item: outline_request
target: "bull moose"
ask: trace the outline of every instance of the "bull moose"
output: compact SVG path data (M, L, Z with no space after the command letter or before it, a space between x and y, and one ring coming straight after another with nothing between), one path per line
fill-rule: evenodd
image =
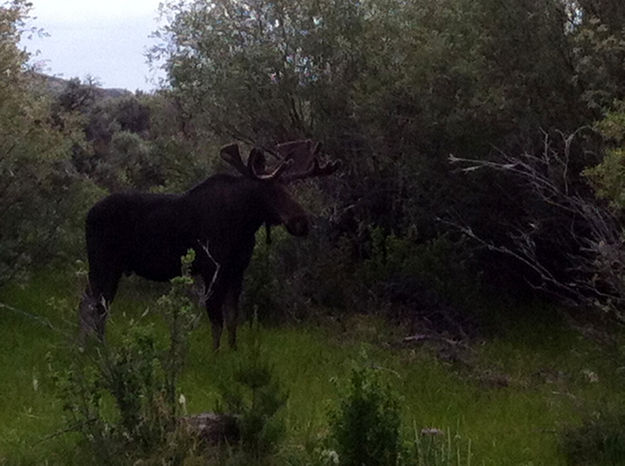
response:
M338 162L320 163L318 157L321 145L310 140L300 140L277 145L276 150L280 161L273 170L267 172L264 152L257 148L251 150L246 165L242 160L237 143L221 148L220 155L242 175L216 174L182 194L128 193L112 194L95 204L88 213L86 221L86 237L89 268L89 283L79 310L80 335L83 340L88 333L103 339L108 308L114 297L122 274L135 274L154 281L166 281L180 274L180 257L191 248L197 252L191 271L213 286L206 300L206 307L212 327L213 347L219 349L225 314L230 346L236 347L237 310L244 272L250 261L255 242L255 233L262 226L284 225L289 233L296 236L305 236L309 229L309 217L305 209L290 196L286 185L293 180L333 174L339 166Z

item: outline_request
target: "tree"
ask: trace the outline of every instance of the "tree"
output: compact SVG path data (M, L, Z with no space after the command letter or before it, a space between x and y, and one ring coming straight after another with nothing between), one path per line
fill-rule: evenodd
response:
M616 3L549 0L452 0L430 1L372 0L262 1L195 1L166 3L163 12L172 21L159 32L162 43L153 50L153 57L162 59L169 73L170 91L194 128L209 128L221 141L234 138L266 147L295 137L311 137L324 142L326 151L346 161L340 183L322 185L321 191L328 194L335 214L325 233L328 237L349 236L358 261L371 256L373 230L423 243L451 231L441 218L458 220L497 243L508 239L526 212L544 213L544 205L529 194L523 181L503 173L463 177L448 162L448 154L479 160L490 160L497 154L535 154L543 148L543 133L569 133L596 120L608 99L621 96L620 37L610 25L608 49L602 49L605 40L585 39L592 25L590 7L609 17ZM570 153L573 182L583 186L580 172L600 161L601 143L589 136ZM503 276L500 257L481 252L481 267L498 279ZM551 259L566 255L576 245L570 244L557 251ZM566 224L568 218L560 212L551 224ZM541 241L548 246L553 230L545 229ZM518 274L529 273L522 266L508 282L519 283ZM600 99L590 99L595 91L607 91ZM452 228L450 238L459 238Z
M83 182L76 176L67 160L75 130L72 126L61 128L52 122L49 101L46 97L37 92L36 76L27 72L28 54L18 47L30 4L22 0L14 0L0 5L0 75L4 77L0 83L0 215L2 222L0 233L0 283L20 273L31 262L41 263L52 256L76 247L76 238L80 233L78 215L89 201L89 184Z

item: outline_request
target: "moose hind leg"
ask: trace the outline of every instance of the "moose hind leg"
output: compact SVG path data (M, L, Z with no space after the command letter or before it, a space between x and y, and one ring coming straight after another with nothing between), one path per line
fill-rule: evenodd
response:
M84 344L88 336L97 336L100 340L103 339L105 318L106 314L106 304L92 294L90 285L88 286L83 295L79 307L79 340L80 344Z
M110 269L103 273L97 273L94 271L90 272L89 284L84 294L79 307L79 341L83 343L88 335L95 335L101 342L104 338L105 325L109 307L116 293L118 284L121 277L121 271L116 269Z

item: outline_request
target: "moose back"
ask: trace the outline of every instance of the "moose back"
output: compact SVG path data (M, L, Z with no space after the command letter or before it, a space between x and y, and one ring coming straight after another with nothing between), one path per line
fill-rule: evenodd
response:
M253 252L256 231L263 225L284 225L289 233L296 236L305 236L309 229L309 216L303 207L292 198L287 189L288 183L303 178L331 175L338 167L338 162L322 164L318 162L319 145L307 140L289 142L275 147L281 160L271 172L266 171L264 153L258 149L252 149L245 165L242 161L237 143L225 146L220 155L243 176L220 174L212 176L183 194L121 193L112 194L95 204L88 213L86 223L86 236L89 267L89 283L79 309L80 339L92 334L103 339L107 314L122 275L134 273L150 280L166 281L180 274L180 259L189 248L197 251L191 272L203 278L205 284L212 283L212 288L205 305L212 325L213 347L219 348L224 321L228 330L230 346L235 347L239 297L244 274Z

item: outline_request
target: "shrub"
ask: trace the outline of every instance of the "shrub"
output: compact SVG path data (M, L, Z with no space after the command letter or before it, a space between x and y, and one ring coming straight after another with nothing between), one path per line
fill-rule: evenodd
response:
M338 408L330 413L330 434L322 450L318 450L317 462L324 465L337 464L349 466L388 466L399 465L422 466L459 466L472 464L471 442L466 442L458 435L452 435L450 431L435 429L418 429L415 421L413 429L414 437L407 439L402 436L401 414L399 400L388 384L383 383L380 375L371 369L358 367L352 370L349 387L340 400Z
M261 344L258 324L256 318L253 323L250 343L240 351L240 359L234 372L233 381L223 381L221 387L222 409L229 413L236 413L240 435L239 449L230 459L235 464L253 464L258 465L270 463L272 455L276 453L280 442L286 433L284 420L281 416L280 410L286 403L288 396L277 379L273 368L266 358Z
M625 465L625 413L603 411L586 418L580 427L569 429L563 432L561 439L561 445L568 463L572 465Z
M257 235L256 246L250 266L246 274L242 303L242 307L247 315L252 315L257 308L260 320L282 320L289 319L300 320L310 316L315 310L314 305L333 308L350 308L361 287L355 282L353 259L350 254L350 245L346 238L341 238L332 245L325 233L312 235L305 240L291 237L281 228L275 228L271 232L272 244L266 244L266 234L263 229Z
M172 289L158 300L158 309L164 314L169 326L169 345L165 348L160 346L151 325L132 321L118 346L103 342L94 342L82 352L78 352L66 370L54 371L52 375L68 421L68 431L76 431L82 434L97 462L107 464L133 464L140 459L158 458L163 461L176 463L194 453L194 442L179 422L180 407L178 401L177 383L185 361L189 334L197 322L198 312L191 304L189 290L193 282L189 274L194 255L192 250L182 260L182 276L172 279Z
M425 242L420 242L408 235L387 234L383 229L376 227L371 229L368 258L363 261L357 272L358 280L362 282L365 288L372 291L377 297L392 301L394 289L405 288L412 282L417 282L419 287L435 293L450 302L460 303L474 302L480 290L479 274L471 273L474 258L463 240L453 241L449 236L441 236Z
M62 115L62 125L54 124L50 99L40 91L46 87L40 76L27 72L29 56L21 44L22 35L27 33L32 3L22 0L0 2L0 73L3 77L0 87L0 192L0 215L2 222L0 233L0 285L14 279L22 279L33 266L40 267L52 260L67 255L75 255L86 206L97 194L91 182L77 175L70 163L71 147L80 140L79 127L70 115Z
M386 386L382 384L374 372L368 369L359 368L352 370L349 389L341 401L337 410L331 413L330 422L330 443L338 455L340 464L347 466L378 466L396 465L400 457L401 446L399 405L397 399Z

